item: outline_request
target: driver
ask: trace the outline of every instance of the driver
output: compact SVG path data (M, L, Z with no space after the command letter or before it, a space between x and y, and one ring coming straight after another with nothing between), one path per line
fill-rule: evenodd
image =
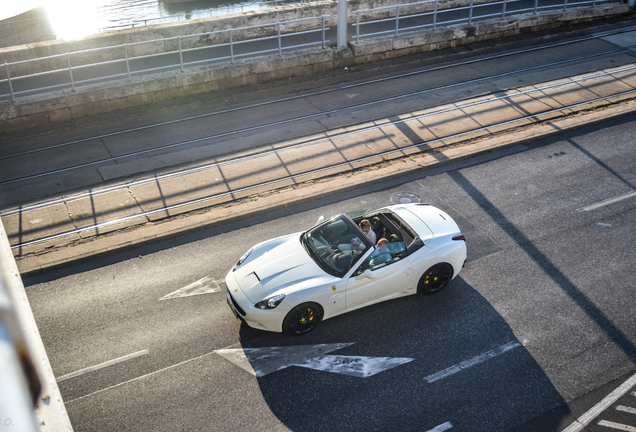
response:
M372 227L371 223L367 219L363 219L359 224L360 228L371 242L371 243L375 245L377 241L376 233L371 229ZM357 237L353 237L350 244L341 244L337 246L341 251L345 252L357 249L361 251L364 250L364 245L361 240Z

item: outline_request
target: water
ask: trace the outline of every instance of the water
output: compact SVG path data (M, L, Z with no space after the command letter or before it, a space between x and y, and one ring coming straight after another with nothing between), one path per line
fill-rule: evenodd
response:
M63 39L77 39L93 34L105 31L200 18L256 10L283 4L298 3L299 0L204 0L184 3L169 4L164 0L50 0L46 3L47 14L56 35Z

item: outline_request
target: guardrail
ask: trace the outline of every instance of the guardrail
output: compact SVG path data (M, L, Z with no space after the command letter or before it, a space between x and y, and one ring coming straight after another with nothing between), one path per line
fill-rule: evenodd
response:
M450 8L438 8L438 0L429 0L421 2L395 5L379 8L359 10L352 13L356 16L354 41L357 41L364 37L392 34L397 38L401 32L430 28L434 31L440 23L439 16L446 13L456 15L440 22L445 26L461 23L472 24L473 21L494 18L504 19L511 16L528 13L538 14L540 11L557 10L567 11L571 7L591 6L593 8L602 3L620 3L620 0L534 0L534 4L528 8L529 1L525 0L502 0L491 2L475 4L475 0L470 0L470 5ZM361 21L361 16L380 13L384 10L389 17ZM382 29L378 31L371 31L361 35L360 28L367 25ZM425 10L424 12L412 13L419 8ZM400 21L409 20L409 23L400 25Z
M5 79L0 79L0 84L6 87L0 98L10 96L14 102L17 95L70 88L75 91L76 85L100 82L121 78L126 78L130 81L133 75L169 70L179 69L228 60L233 64L237 58L274 53L282 56L283 51L314 46L319 46L324 50L330 41L326 39L326 32L330 29L326 25L327 15L240 28L153 40L115 46L85 50L4 64ZM36 90L17 87L21 82L36 78L40 83ZM12 74L12 68L16 70L35 69L36 73ZM252 49L243 48L252 43ZM289 38L300 36L294 41ZM100 58L107 59L102 61L95 61ZM315 24L306 24L315 20ZM104 70L111 71L104 75Z

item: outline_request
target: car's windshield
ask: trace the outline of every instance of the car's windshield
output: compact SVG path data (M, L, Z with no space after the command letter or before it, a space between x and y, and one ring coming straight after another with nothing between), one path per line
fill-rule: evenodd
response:
M301 236L302 243L309 254L323 270L334 276L343 277L347 272L369 248L374 246L359 227L343 214L322 223L311 229Z

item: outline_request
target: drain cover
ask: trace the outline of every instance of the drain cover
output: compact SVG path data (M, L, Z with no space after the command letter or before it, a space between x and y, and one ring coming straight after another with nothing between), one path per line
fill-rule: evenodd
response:
M397 193L393 195L392 195L389 201L393 204L419 203L421 202L420 198L416 195L411 193Z

